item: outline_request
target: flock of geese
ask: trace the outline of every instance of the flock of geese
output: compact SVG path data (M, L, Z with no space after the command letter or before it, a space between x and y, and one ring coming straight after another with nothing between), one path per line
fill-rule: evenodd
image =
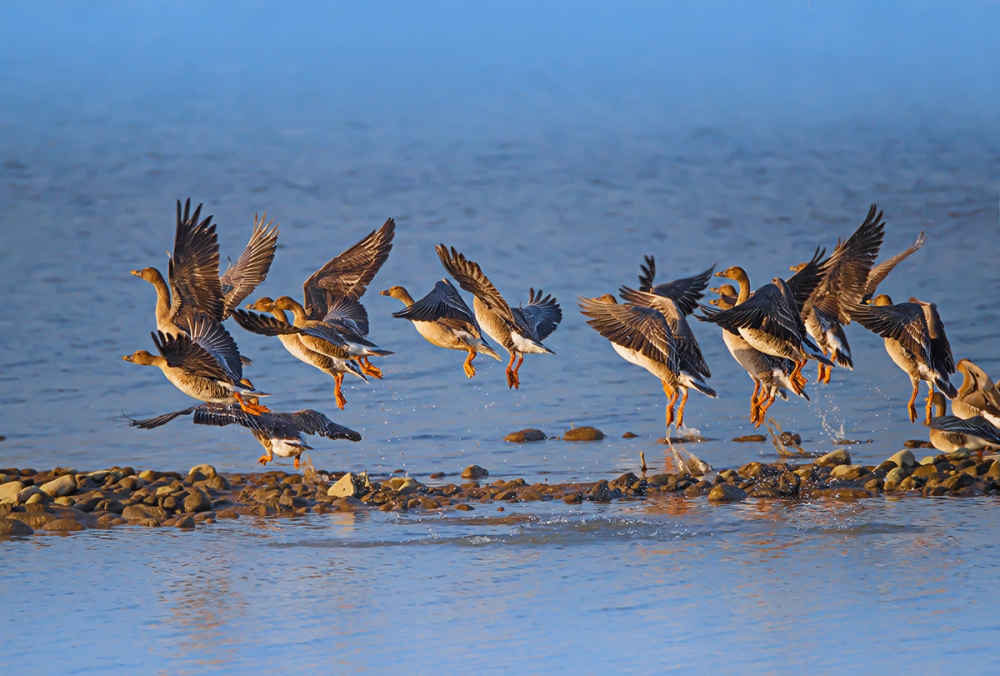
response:
M809 360L818 362L817 384L829 384L833 369L853 369L854 360L844 327L854 321L883 337L888 355L909 377L913 388L907 406L911 422L917 421L916 400L921 382L927 382L926 423L932 428L930 441L943 450L980 450L1000 443L1000 390L985 372L966 358L956 363L935 304L914 299L898 304L875 289L895 267L924 245L923 234L906 250L876 265L884 234L883 214L873 205L863 223L849 238L839 241L830 256L820 247L809 261L793 266L789 278L776 277L753 291L745 269L734 266L656 285L655 258L646 255L637 288L620 287L621 303L612 294L578 299L581 312L622 358L659 378L667 398L666 425L682 426L689 389L713 398L719 396L707 381L712 376L687 317L719 325L727 349L754 382L748 419L758 427L776 398L787 400L789 392L809 400L803 368ZM178 200L175 240L166 278L152 266L131 272L154 286L156 330L151 333L157 355L143 349L122 358L131 363L158 367L176 388L203 403L145 420L129 419L132 425L148 430L189 414L195 424L248 427L265 449L258 462L266 465L274 456L293 457L296 468L307 446L302 434L357 441L362 437L314 410L274 413L258 400L265 396L242 373L250 364L222 323L230 317L246 331L278 338L293 356L334 378L336 405L343 410L347 401L342 388L346 374L367 382L384 376L371 359L393 355L370 340L368 314L360 300L390 254L396 226L392 219L317 270L304 282L302 303L289 296L259 298L244 308L238 307L266 277L275 256L278 228L258 217L245 251L220 276L218 239L211 216L201 219L201 204L192 213L190 199L183 205ZM463 369L469 379L477 375L474 360L479 353L503 361L485 338L490 337L510 355L505 372L509 389L520 388L520 370L526 354L555 354L543 343L562 322L562 310L554 297L530 288L527 305L511 306L480 268L456 249L442 244L435 249L446 272L473 297L471 309L447 277L417 301L400 285L379 292L402 302L405 307L392 316L410 321L419 334L434 346L466 352ZM718 297L701 305L713 273L734 283L710 289ZM959 371L964 377L957 390L949 377ZM946 415L946 398L952 401L953 416Z

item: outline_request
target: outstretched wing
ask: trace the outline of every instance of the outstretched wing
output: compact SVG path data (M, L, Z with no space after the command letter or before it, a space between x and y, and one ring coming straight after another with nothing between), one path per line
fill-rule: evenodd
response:
M309 318L319 319L327 314L332 297L344 297L356 300L363 296L368 285L386 261L392 247L395 225L394 219L389 218L379 230L374 231L350 248L328 262L304 282L305 309Z
M881 263L875 266L870 270L862 299L866 300L873 296L878 286L885 278L898 264L917 251L925 244L925 235L922 231L913 245L904 251Z
M129 420L129 426L144 429L152 429L168 423L180 416L189 415L200 407L198 404L185 409L142 420L133 419L126 415L125 418Z
M450 250L443 244L439 244L436 248L437 253L447 272L458 282L460 287L476 296L489 309L513 327L518 325L508 304L483 272L478 264L467 259L452 246Z
M198 205L193 214L190 211L190 199L187 199L182 213L181 202L177 201L177 221L174 248L168 267L168 276L172 294L171 317L183 328L188 329L195 313L201 312L221 322L224 312L224 305L219 277L219 257L217 236L210 216L199 222L202 205Z
M436 321L443 322L456 329L468 331L478 338L480 333L474 314L450 281L444 279L436 283L434 289L422 298L403 310L393 313L393 317L407 319L413 321Z
M256 431L262 428L262 417L271 415L266 413L259 416L249 415L237 405L226 405L209 403L195 408L193 419L193 424L223 427L235 424Z
M203 315L197 315L191 326L191 338L193 342L201 347L213 356L233 378L234 383L242 380L242 362L236 342L222 324Z
M310 435L317 435L332 439L348 439L356 442L362 439L360 433L333 422L325 415L317 411L308 409L290 413L279 413L274 415L285 420L301 432Z
M650 308L659 311L664 317L674 337L677 351L684 362L684 366L704 377L712 377L697 340L686 319L675 301L668 297L621 287L620 294L623 299L632 304Z
M655 257L647 254L644 258L644 264L640 264L639 287L639 291L649 292L652 288L656 273Z
M369 334L369 317L366 309L359 301L344 297L336 297L331 299L327 314L322 318L323 322L330 323L344 330L345 335L353 339L363 339Z
M913 303L901 303L893 305L882 306L868 305L857 305L851 311L852 319L884 338L891 338L897 341L906 349L926 362L931 363L931 346L924 313L920 305Z
M822 281L826 272L826 263L822 259L825 254L825 249L817 248L812 259L807 263L794 275L785 281L793 295L797 308L800 313L813 292Z
M704 292L710 282L715 265L700 274L653 286L648 291L654 294L672 299L676 304L678 309L685 315L690 315L698 306L698 301L704 297ZM640 284L640 292L644 290Z
M544 295L540 288L537 293L533 288L529 290L529 301L528 305L518 308L523 318L532 328L539 342L544 340L555 331L562 319L561 309L555 298L550 295Z
M800 325L801 319L788 306L780 289L775 284L766 284L756 290L748 300L727 310L720 311L702 306L704 314L697 317L701 320L712 322L737 333L740 328L762 330L780 339L798 343L801 339Z
M254 228L249 242L235 263L230 265L220 279L221 288L224 300L224 310L223 319L229 316L234 309L264 281L275 256L278 234L278 227L273 225L273 220L265 225L266 213L259 219L255 213Z
M240 309L235 309L231 315L242 328L256 334L268 336L275 336L302 333L300 329L285 321L280 320L272 316L250 312Z
M160 354L166 359L168 366L179 368L194 375L224 382L231 380L230 375L216 357L185 334L167 335L162 332L151 333L155 345Z
M811 296L813 306L829 317L835 317L839 322L846 324L850 322L850 316L846 309L861 302L867 283L870 272L881 246L884 233L884 223L881 212L876 212L877 208L873 203L863 224L845 241L839 244L825 265L826 274Z
M930 419L929 428L949 432L955 432L980 438L993 444L1000 445L1000 430L988 420L982 416L975 416L965 419L954 416L941 416Z
M635 351L655 361L665 364L675 372L679 370L674 337L662 313L652 309L634 305L624 305L583 298L577 298L583 315L590 318L587 323L604 337L613 343Z

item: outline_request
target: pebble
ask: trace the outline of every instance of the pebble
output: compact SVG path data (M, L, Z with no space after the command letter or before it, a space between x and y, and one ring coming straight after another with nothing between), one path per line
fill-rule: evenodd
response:
M489 472L485 469L477 465L470 465L463 470L461 474L461 478L475 480L489 476Z
M459 503L455 508L460 511L473 511L474 507L466 503Z
M630 431L626 431L622 436L622 438L629 439L637 438L639 435Z
M205 493L197 489L192 489L192 492L183 500L183 512L190 513L205 511L209 509L211 505L211 501Z
M355 475L351 473L347 473L342 477L327 490L327 495L335 498L354 497L362 493L357 484L360 483L357 479Z
M604 439L605 435L602 431L596 428L588 426L578 427L569 430L563 435L563 440L568 441L595 441Z
M75 520L66 518L50 520L42 529L48 532L74 532L86 530L86 527L82 524Z
M763 442L767 440L767 436L762 434L751 434L736 437L731 440L732 442L743 443L756 443Z
M0 504L12 503L16 503L16 498L19 492L24 489L24 484L19 481L12 481L0 484Z
M548 437L540 430L533 428L528 428L519 431L510 433L504 437L504 442L521 443L543 441Z
M398 477L390 480L390 484L393 490L402 495L406 495L417 491L421 486L421 484L411 477Z
M894 462L899 467L908 469L915 467L917 463L911 450L905 449L896 453L888 458L888 461Z
M73 493L77 490L77 483L74 475L70 474L66 474L51 481L45 483L40 486L40 490L44 492L51 497L60 497L69 495Z
M896 467L887 473L884 479L884 490L890 491L895 490L902 481L908 477L907 470L900 467Z
M189 530L196 528L196 523L194 518L191 514L186 514L176 519L172 525L177 528Z
M12 519L0 518L0 538L12 536L31 535L34 533L34 529L21 521Z
M740 488L731 484L725 483L715 485L708 494L708 500L713 503L730 502L739 502L744 500L747 496L747 492Z
M844 449L837 449L820 457L815 460L815 464L818 466L823 466L850 465L851 461L850 453Z

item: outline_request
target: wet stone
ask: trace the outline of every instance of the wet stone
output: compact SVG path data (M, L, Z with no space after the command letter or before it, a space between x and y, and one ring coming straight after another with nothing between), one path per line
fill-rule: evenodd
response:
M767 441L767 436L763 434L750 434L736 437L731 440L732 442L743 443L758 443Z
M474 507L465 503L461 503L457 505L456 504L455 509L461 511L473 511Z
M43 529L47 532L76 532L86 530L86 527L82 524L75 520L66 518L55 519L46 523Z
M40 486L40 490L44 492L51 497L61 497L69 495L77 491L77 483L74 475L70 474L66 474L51 481L45 483Z
M849 452L844 449L837 449L816 459L815 464L818 466L825 466L830 467L840 465L851 465L851 458Z
M21 521L4 518L0 518L0 537L20 536L33 535L34 529Z
M587 426L573 428L567 431L562 438L566 441L595 441L604 439L605 435L602 431L596 428Z
M714 503L737 502L744 500L747 496L747 492L736 486L727 483L719 484L712 488L708 495L708 500Z
M627 432L623 433L622 438L629 439L633 439L638 437L639 435L636 434L630 431L625 431Z
M906 448L911 449L916 448L918 449L933 448L933 444L926 440L920 440L912 439L904 442L903 445Z
M521 443L543 441L548 437L540 430L533 428L528 428L519 431L510 433L504 437L504 441L514 443Z
M909 469L917 466L917 462L911 450L905 449L896 453L886 460L889 462L893 462L898 467Z
M485 469L477 465L471 465L466 467L461 474L461 478L475 480L489 476L489 472Z

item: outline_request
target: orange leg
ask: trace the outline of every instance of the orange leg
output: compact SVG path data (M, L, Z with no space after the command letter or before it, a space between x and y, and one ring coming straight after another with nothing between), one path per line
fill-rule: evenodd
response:
M912 393L907 405L911 423L916 422L917 415L915 405L915 401L918 395L919 387L919 380L913 384Z
M817 383L824 383L826 367L821 363L817 361Z
M378 379L382 379L383 375L379 368L370 363L368 357L357 357L355 358L363 373Z
M296 455L294 458L293 464L295 469L299 469L300 465L300 456Z
M472 363L475 358L477 353L475 351L470 349L468 352L468 356L463 364L464 371L468 378L474 377L476 373L476 370Z
M754 389L751 398L750 416L750 420L752 423L756 421L757 404L758 406L757 398L761 385L760 381L755 380Z
M688 397L688 389L684 387L682 394L679 407L678 409L676 425L679 430L683 425L683 420L685 407Z
M675 391L668 385L666 381L662 381L664 392L668 398L668 402L666 410L666 425L668 429L673 424L674 418L674 404L676 401L677 395Z
M925 424L929 425L931 421L932 413L932 398L935 391L934 386L932 382L928 382L928 386L929 390L928 395L926 402L926 411Z
M515 383L514 385L515 389L519 389L520 380L519 375L519 370L523 363L524 359L524 355L520 354L516 365L513 370L514 379Z
M245 401L239 392L234 392L233 394L243 411L251 415L258 416L266 412L270 412L270 409L262 405Z
M271 449L267 448L265 454L258 459L258 463L264 466L273 459L273 455Z
M513 367L515 362L516 356L514 353L510 353L510 359L508 365L506 369L506 375L509 389L513 389L515 387L516 377L513 372Z
M345 396L343 394L341 389L344 377L343 373L338 372L334 375L335 383L335 396L337 405L339 409L343 410L347 401Z
M829 384L831 379L832 373L832 367L826 367L825 370L825 377L823 383L824 384Z

